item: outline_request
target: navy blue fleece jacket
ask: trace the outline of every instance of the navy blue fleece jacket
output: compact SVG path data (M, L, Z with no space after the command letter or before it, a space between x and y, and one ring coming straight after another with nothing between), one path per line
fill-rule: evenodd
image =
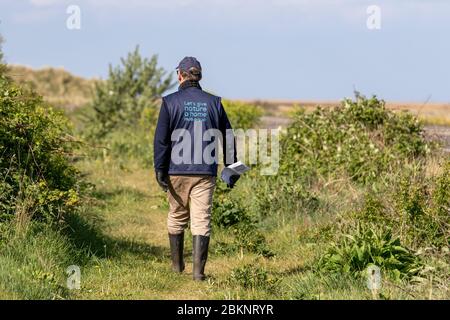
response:
M217 176L218 159L214 148L208 147L218 136L208 136L209 131L205 134L208 129L217 129L223 139L222 143L225 166L229 165L237 161L235 142L230 122L221 102L221 98L203 91L198 83L186 81L180 85L178 91L162 98L162 103L155 133L154 142L154 165L156 171L162 171L172 175L206 175ZM208 152L215 158L213 162L204 157Z

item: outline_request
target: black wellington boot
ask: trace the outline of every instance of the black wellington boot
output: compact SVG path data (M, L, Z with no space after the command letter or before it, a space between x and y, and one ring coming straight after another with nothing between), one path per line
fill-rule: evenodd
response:
M172 270L175 272L181 273L183 271L185 267L183 259L184 237L184 233L180 233L182 234L173 235L175 234L169 234L170 247L171 251L172 266Z
M205 276L204 272L205 266L207 260L209 243L210 237L208 236L194 235L193 238L193 279L199 281L205 280Z

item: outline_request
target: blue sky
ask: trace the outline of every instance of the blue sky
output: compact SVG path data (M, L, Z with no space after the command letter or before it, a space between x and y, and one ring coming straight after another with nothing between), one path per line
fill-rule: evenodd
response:
M368 95L375 94L388 100L450 102L450 0L266 0L70 0L0 0L0 32L6 40L3 47L7 62L39 67L48 66L63 67L75 74L88 77L106 77L109 63L115 64L138 44L145 55L158 54L160 65L171 71L185 55L196 56L202 63L204 70L203 87L227 98L261 98L320 100L333 100L351 96L354 88ZM366 25L368 15L366 11L369 5L378 5L381 9L381 30L369 30ZM78 5L81 10L81 30L66 29L68 5Z

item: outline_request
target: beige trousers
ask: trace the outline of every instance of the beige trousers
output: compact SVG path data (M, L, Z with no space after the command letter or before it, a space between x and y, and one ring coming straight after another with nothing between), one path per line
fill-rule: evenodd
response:
M170 234L181 234L187 226L190 218L191 222L191 231L192 235L210 236L211 230L211 213L213 194L215 187L216 177L204 175L170 175L169 179L168 202L169 200L168 230Z

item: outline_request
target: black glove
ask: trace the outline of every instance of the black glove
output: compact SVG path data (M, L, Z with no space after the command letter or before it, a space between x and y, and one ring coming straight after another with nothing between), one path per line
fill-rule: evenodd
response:
M168 175L166 172L162 171L156 171L156 178L158 183L165 193L166 192L168 191Z
M230 184L227 184L227 186L231 189L233 188L236 182L240 179L240 175L232 175L230 178Z

